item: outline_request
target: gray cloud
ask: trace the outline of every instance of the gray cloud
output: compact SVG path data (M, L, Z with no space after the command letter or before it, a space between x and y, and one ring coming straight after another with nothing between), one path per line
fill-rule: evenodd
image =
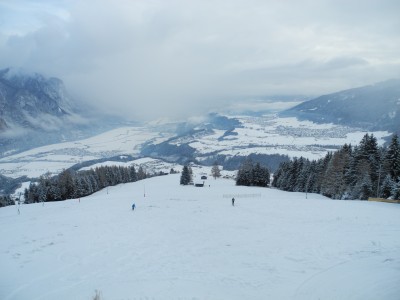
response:
M303 93L317 95L400 76L400 23L399 18L400 6L398 1L310 1L263 1L251 0L185 1L181 0L135 1L122 0L111 2L107 0L66 2L34 1L29 10L21 11L17 9L30 1L18 0L15 5L2 10L4 15L13 13L13 23L18 30L12 31L11 21L0 34L0 65L7 66L12 65L62 78L69 89L81 98L102 108L136 118L150 118L169 115L180 115L207 110L223 105L230 99L252 95ZM17 24L27 23L22 18L33 20L31 30Z

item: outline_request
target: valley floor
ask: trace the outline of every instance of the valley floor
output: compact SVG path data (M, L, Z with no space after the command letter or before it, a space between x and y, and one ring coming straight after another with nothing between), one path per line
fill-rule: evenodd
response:
M361 299L400 299L400 205L360 201L336 201L312 194L291 193L265 188L236 187L233 180L207 179L205 187L180 186L179 174L153 178L133 183L111 187L85 198L53 203L23 205L19 215L15 206L0 208L0 300L92 299L96 289L100 291L104 300L119 299ZM236 197L235 206L230 205L232 196ZM135 211L130 210L133 202L137 205Z

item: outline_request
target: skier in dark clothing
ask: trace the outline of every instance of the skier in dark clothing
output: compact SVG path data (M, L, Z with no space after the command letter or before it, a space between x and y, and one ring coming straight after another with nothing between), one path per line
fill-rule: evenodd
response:
M232 206L234 206L235 198L232 198Z
M135 203L133 203L132 206L132 210L136 209L135 208Z

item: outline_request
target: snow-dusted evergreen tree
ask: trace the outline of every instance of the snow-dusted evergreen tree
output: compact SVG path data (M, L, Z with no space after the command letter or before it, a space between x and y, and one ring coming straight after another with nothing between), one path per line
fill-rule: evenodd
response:
M307 171L309 167L309 161L305 159L302 157L300 157L299 162L299 171L294 190L300 192L305 191L305 188L307 184L308 176Z
M180 184L183 185L188 185L190 183L191 179L191 175L189 169L190 168L186 165L185 165L182 170L181 176L180 179Z
M44 175L40 176L39 180L39 184L37 188L38 192L38 201L40 202L44 202L47 200L49 188L50 186L50 178L49 180L50 175L51 174L47 173Z
M289 163L290 162L283 162L283 164L282 162L276 171L275 171L271 185L274 187L281 189L283 189L283 184L285 175L286 175Z
M42 185L39 185L38 192L38 201L41 202L46 202L47 196L47 191L46 186Z
M397 133L392 136L391 144L388 147L383 163L383 165L385 172L389 174L394 181L398 181L397 180L400 176L400 147Z
M371 184L371 196L372 194L376 195L378 183L380 166L380 151L379 151L376 138L372 135L365 134L362 139L359 146L358 150L355 156L358 172L362 178L358 177L357 182L365 180L364 173L368 172L370 178Z
M390 198L393 199L400 200L400 178L397 178L397 180L393 185Z
M61 192L59 187L55 181L53 180L52 179L52 184L50 185L48 193L48 197L47 201L56 201L61 200Z
M344 178L346 186L351 187L352 187L356 184L358 175L357 170L357 161L355 156L358 151L358 146L355 146L351 152L351 153L348 166L347 167L344 176Z
M27 189L27 193L25 193L25 203L33 203L38 202L38 193L37 184L32 182L29 184L29 188Z
M350 155L349 150L347 144L338 151L334 153L328 163L323 182L322 181L321 192L322 194L335 199L341 199L345 192L346 188L345 179L346 167L348 164L350 159Z
M192 184L193 182L193 171L190 165L188 165L188 168L190 179L189 183Z
M361 159L357 164L357 175L355 184L351 186L350 191L350 199L356 199L365 200L369 197L375 195L373 194L373 190L372 181L370 175L371 171L370 169L370 165L368 161L364 159ZM368 184L368 188L364 187Z
M260 163L257 163L253 166L252 171L252 182L249 184L253 186L267 187L270 181L270 176L269 172L267 168L261 166Z
M252 181L252 173L253 163L251 159L249 158L248 158L244 160L241 166L238 171L236 179L236 185L250 186L250 184Z
M395 184L395 182L389 174L387 174L383 181L381 186L380 189L379 197L386 198L386 199L390 197L391 197Z
M143 166L140 166L138 171L137 176L138 180L142 180L146 178L147 176L143 168L141 167Z
M98 191L100 188L99 189L98 176L97 178L94 172L89 172L88 177L89 180L93 191L94 192Z
M83 187L81 178L77 176L75 176L73 177L74 187L74 191L72 195L71 194L71 198L78 198L84 195L85 193L84 187Z
M365 200L367 200L369 197L374 196L373 193L372 182L369 174L364 172L364 176L360 178L360 179L357 183L354 189L353 195L354 199Z
M316 161L313 161L309 162L309 160L306 169L303 171L304 175L302 175L307 177L304 193L305 192L317 193L318 191L316 185L316 171L317 165Z
M329 162L332 158L332 153L330 152L328 152L323 159L322 159L317 162L316 171L316 183L315 181L316 190L319 194L320 193L324 183L326 174L326 171L328 167Z
M73 178L71 172L67 170L65 170L59 174L58 179L59 189L60 187L61 196L62 200L68 199L73 197L74 192L75 188Z
M290 191L295 191L297 180L298 177L300 173L299 165L299 161L296 156L293 160L293 165L292 163L291 168L288 179L287 180L287 190Z

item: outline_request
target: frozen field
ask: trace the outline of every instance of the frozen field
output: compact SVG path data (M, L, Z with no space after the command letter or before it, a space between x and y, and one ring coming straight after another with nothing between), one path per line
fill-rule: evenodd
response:
M0 300L50 300L92 299L97 289L105 300L120 299L318 299L399 300L400 293L400 205L355 201L334 201L315 194L290 193L264 188L236 187L232 180L206 180L206 187L179 186L179 174L158 177L139 182L111 187L85 198L54 203L24 205L19 216L15 206L0 208ZM231 196L236 195L235 208L231 204ZM130 210L133 200L136 204L136 211Z
M169 143L177 146L186 143L195 150L194 156L200 161L207 159L217 154L228 157L241 156L247 156L251 154L276 154L287 155L291 158L302 156L309 159L318 159L324 157L328 151L334 151L346 143L356 145L367 132L360 129L331 124L318 124L307 121L299 121L295 118L280 118L274 115L268 115L259 117L236 116L242 125L228 135L226 130L213 130L213 132L200 132L197 136L186 135L181 138L175 138ZM49 145L0 158L0 174L8 177L17 178L21 176L38 177L48 172L54 175L78 163L91 160L121 155L139 155L143 145L150 142L157 144L165 141L174 136L168 131L160 134L160 127L125 127L112 130L85 140ZM377 138L378 145L382 145L384 141L392 133L385 131L370 132Z

